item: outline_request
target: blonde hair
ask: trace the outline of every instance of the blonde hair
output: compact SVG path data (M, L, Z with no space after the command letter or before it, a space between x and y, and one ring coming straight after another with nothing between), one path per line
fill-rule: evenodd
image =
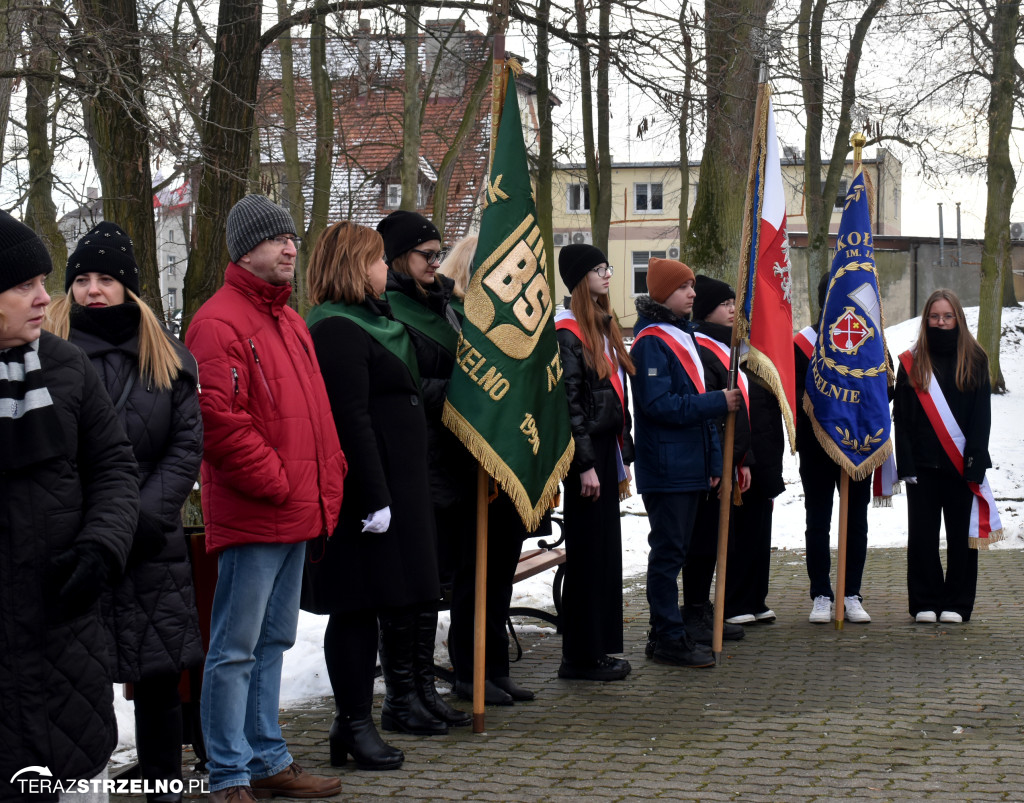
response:
M478 242L478 235L468 235L457 242L451 249L439 268L438 272L452 279L455 283L455 295L459 298L464 298L470 277L470 273Z
M941 288L934 291L927 300L923 310L913 365L909 375L910 382L917 388L925 388L929 386L933 374L932 363L927 341L928 317L932 307L938 300L945 300L950 304L956 317L958 335L955 383L958 390L963 391L976 388L983 384L984 377L988 370L988 358L984 349L968 329L962 305L956 294L951 289Z
M374 294L370 284L368 270L375 260L382 258L384 251L383 239L377 231L349 221L341 221L327 228L319 237L313 249L307 268L307 291L310 302L315 305L328 301L342 301L352 304L362 303L367 294Z
M182 367L182 362L171 340L171 336L166 330L152 309L134 292L125 287L125 300L134 302L140 308L140 319L138 332L139 342L139 376L160 391L170 390ZM68 294L55 299L47 308L44 325L47 330L64 339L68 339L70 332L70 316L73 300Z

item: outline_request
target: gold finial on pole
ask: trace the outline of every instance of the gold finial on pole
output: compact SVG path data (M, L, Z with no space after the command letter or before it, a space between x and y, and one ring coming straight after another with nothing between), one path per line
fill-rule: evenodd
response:
M854 155L853 157L855 165L861 163L861 157L862 150L866 143L867 139L866 135L862 132L856 132L851 137L851 143L854 149Z

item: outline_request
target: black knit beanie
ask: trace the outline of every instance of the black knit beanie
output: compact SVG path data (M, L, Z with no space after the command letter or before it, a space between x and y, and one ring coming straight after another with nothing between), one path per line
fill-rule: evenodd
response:
M4 292L22 283L42 274L49 274L52 270L52 261L43 243L33 230L4 211L0 210L0 292Z
M233 206L229 213L226 225L226 237L230 260L236 263L265 240L281 235L290 234L297 237L295 224L289 212L263 195L251 194L244 197Z
M577 284L584 279L590 270L603 263L607 263L607 259L604 253L598 248L592 245L575 243L562 247L558 259L560 275L570 294Z
M136 295L140 294L139 271L134 254L132 241L118 225L108 221L103 221L81 238L68 259L65 280L65 292L69 291L76 277L85 273L94 272L108 275L119 281Z
M695 288L696 296L693 304L692 315L694 320L704 320L720 304L730 299L735 299L736 295L734 290L725 282L703 275L698 275L695 279Z
M411 250L422 243L434 240L440 242L441 238L439 231L430 220L417 213L403 210L396 210L380 221L376 228L383 238L385 250L385 260L390 267L395 258Z

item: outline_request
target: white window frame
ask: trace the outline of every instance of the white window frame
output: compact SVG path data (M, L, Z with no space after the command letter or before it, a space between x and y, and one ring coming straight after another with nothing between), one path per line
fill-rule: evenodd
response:
M388 209L397 209L401 206L402 186L401 184L388 183L385 188L385 202L384 207Z
M635 182L633 197L635 214L652 214L659 215L664 213L664 182ZM655 209L652 205L654 194L652 187L659 187L658 193L660 200L660 206ZM641 188L645 191L645 203L647 208L641 209L638 201Z
M566 212L572 214L582 214L590 212L590 200L589 187L586 182L575 182L568 186L566 192Z
M646 294L646 276L648 269L648 264L651 257L667 259L667 250L654 250L650 251L631 251L631 282L630 287L632 297ZM642 274L645 279L645 289L642 293L637 291L637 278Z

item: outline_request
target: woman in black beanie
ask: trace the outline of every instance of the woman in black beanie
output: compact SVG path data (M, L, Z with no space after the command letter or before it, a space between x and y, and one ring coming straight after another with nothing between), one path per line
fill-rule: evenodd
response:
M100 617L99 599L106 581L117 577L125 565L138 512L138 478L131 448L96 372L83 352L41 328L49 298L43 282L52 269L46 249L31 229L0 210L0 410L0 494L5 512L0 518L0 613L4 633L0 659L0 746L0 798L34 798L10 779L26 767L44 764L55 779L66 781L103 777L117 739L108 639Z
M558 673L560 678L606 681L624 679L632 669L626 660L609 656L623 651L621 540L619 502L629 495L630 471L633 455L626 375L635 372L608 298L612 268L602 252L592 245L575 244L563 247L559 255L559 272L571 295L556 318L556 331L576 453L564 484L564 530L567 555L563 595L563 657Z
M64 288L69 293L51 305L47 326L54 333L71 341L87 354L111 397L140 467L140 509L126 572L103 607L116 652L116 682L133 683L137 748L141 775L146 781L181 780L182 711L178 688L181 671L200 666L203 656L190 564L180 511L200 472L203 436L197 391L198 369L190 352L166 331L153 311L139 297L138 271L130 238L116 225L103 221L80 240L68 261ZM151 800L181 800L181 794L150 794Z

